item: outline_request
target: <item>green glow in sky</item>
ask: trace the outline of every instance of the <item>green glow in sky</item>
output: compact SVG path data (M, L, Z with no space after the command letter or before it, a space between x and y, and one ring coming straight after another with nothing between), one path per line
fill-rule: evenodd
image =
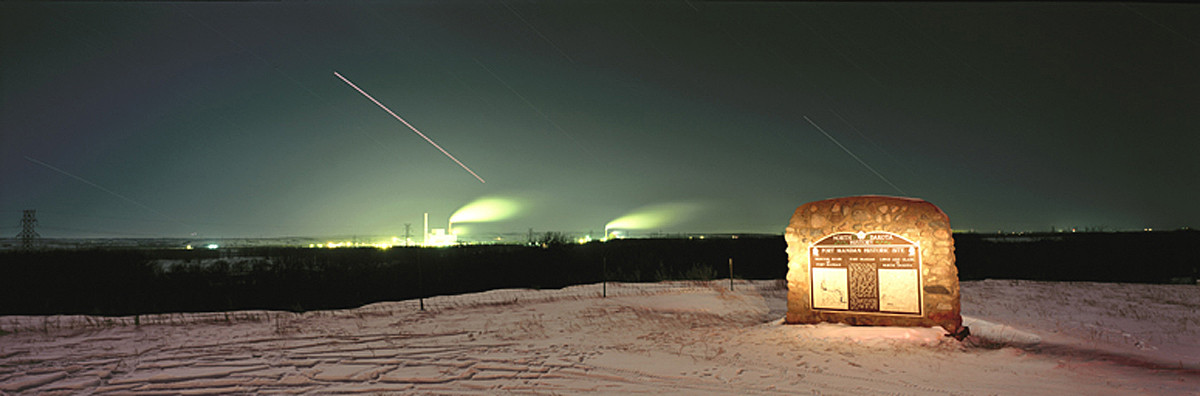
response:
M702 205L695 203L678 202L672 203L659 204L642 207L607 223L605 227L606 230L623 229L627 230L640 229L650 229L668 226L684 221L693 217L702 209Z
M508 219L522 212L524 204L517 199L513 198L493 196L486 196L477 199L465 205L454 212L450 218L450 223L493 222Z
M530 228L581 234L603 226L647 231L780 234L797 205L833 197L900 194L932 202L949 214L955 228L981 231L1103 228L1110 230L1174 229L1200 226L1200 206L1184 180L1199 180L1200 109L1200 6L1171 2L1054 2L762 2L677 1L360 1L338 2L42 2L0 1L0 234L17 236L23 210L37 210L37 232L44 237L231 237L397 235L429 214L435 227L461 223L481 234L523 233ZM703 215L690 204L658 204L613 219L645 204L702 201ZM395 114L395 118L351 86L350 81Z

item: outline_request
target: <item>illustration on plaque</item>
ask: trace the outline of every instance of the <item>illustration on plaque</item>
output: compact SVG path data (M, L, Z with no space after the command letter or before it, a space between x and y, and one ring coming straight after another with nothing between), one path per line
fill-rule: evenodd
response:
M848 310L847 284L847 274L845 269L837 268L814 268L812 272L813 276L813 307L815 308Z
M860 232L854 233L844 232L830 235L813 244L810 249L812 309L916 315L921 315L920 259L919 246L895 234L884 232Z
M880 299L880 310L888 312L916 313L920 312L918 293L918 276L917 271L911 270L879 269Z

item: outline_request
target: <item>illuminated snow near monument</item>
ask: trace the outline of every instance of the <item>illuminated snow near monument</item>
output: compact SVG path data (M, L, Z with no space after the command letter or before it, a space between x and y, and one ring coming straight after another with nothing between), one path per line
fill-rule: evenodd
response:
M962 282L963 319L975 335L962 344L944 336L941 328L903 327L854 327L840 324L782 325L787 293L781 281L737 281L734 293L723 282L608 283L608 298L600 298L601 284L584 285L555 290L502 290L425 299L426 311L419 311L416 300L378 303L355 309L303 313L252 311L151 315L136 317L0 316L0 392L19 394L72 393L399 393L413 394L578 393L757 394L1090 394L1192 394L1200 385L1200 315L1200 296L1193 285L1149 285L995 280Z

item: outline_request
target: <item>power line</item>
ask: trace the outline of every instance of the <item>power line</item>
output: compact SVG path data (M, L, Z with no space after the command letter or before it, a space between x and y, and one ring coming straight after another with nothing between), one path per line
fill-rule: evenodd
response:
M37 223L35 210L24 210L23 213L21 224L22 231L17 236L21 241L21 248L25 250L32 249L36 240L39 236L35 229Z

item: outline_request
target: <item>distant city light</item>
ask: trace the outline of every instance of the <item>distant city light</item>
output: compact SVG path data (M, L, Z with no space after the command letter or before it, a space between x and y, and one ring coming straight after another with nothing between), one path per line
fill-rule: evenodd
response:
M457 235L451 233L447 233L445 229L433 229L430 234L426 236L426 241L421 245L428 247L444 247L458 245L458 240Z
M389 249L399 244L400 240L398 237L393 236L373 242L349 241L328 241L324 243L308 244L308 248L326 248L330 249L341 248L374 248L384 250Z
M218 248L220 246L217 244L209 244L205 247L207 247L207 249L214 250Z

